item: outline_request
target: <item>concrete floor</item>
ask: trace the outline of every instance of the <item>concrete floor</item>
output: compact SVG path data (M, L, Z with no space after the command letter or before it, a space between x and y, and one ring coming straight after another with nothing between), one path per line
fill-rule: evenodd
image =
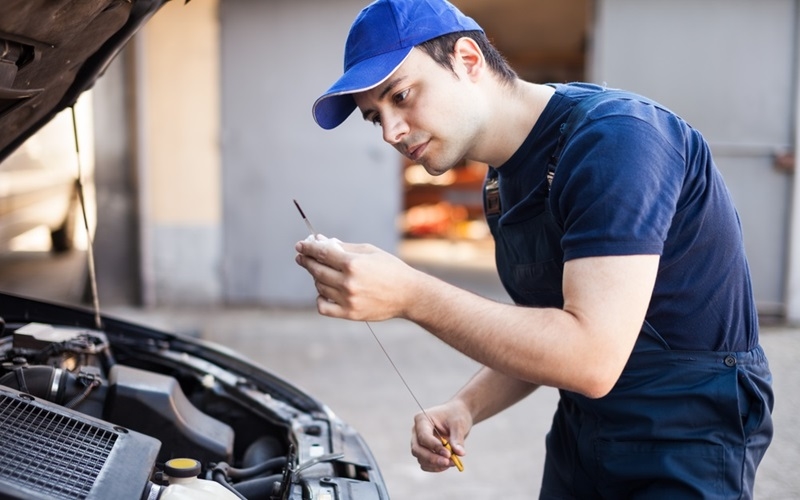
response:
M558 396L553 389L543 389L512 408L475 428L468 440L463 474L453 470L438 475L421 472L409 451L410 428L417 406L364 324L321 317L314 310L230 309L142 309L118 307L104 311L116 316L226 344L326 403L331 409L361 432L378 460L392 499L434 500L500 498L507 500L536 498L544 456L543 440ZM755 498L777 500L800 498L800 433L794 432L800 425L800 371L796 367L800 354L800 330L781 326L764 326L761 341L768 354L776 383L775 438L758 473ZM479 367L411 323L394 320L372 324L376 333L422 404L429 407L449 398ZM487 248L452 244L433 246L404 246L403 254L411 263L458 285L497 300L507 300L490 266L477 263L476 256L486 256ZM79 256L52 259L33 254L18 256L11 262L0 258L0 290L23 293L60 301L74 302L75 283L81 280L74 274L81 261ZM53 275L56 269L60 284L35 285L32 274Z

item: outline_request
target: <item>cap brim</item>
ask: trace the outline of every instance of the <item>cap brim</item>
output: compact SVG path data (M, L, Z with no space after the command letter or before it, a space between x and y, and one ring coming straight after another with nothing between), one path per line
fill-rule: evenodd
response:
M343 123L356 107L353 94L369 90L381 84L395 72L412 51L413 47L409 47L378 55L360 62L354 65L320 97L314 103L312 111L316 123L324 129L332 129Z

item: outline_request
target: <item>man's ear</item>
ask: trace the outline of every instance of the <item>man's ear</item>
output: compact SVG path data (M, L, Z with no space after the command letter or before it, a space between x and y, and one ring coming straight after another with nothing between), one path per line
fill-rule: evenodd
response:
M474 80L480 77L486 71L486 63L484 55L476 42L472 38L466 37L462 37L455 42L453 54L455 69L462 68L467 77Z

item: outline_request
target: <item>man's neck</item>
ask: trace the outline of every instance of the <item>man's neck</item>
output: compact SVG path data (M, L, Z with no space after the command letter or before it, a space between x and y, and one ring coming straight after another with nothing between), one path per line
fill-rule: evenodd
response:
M484 145L482 151L483 161L493 166L501 166L512 156L523 143L538 120L550 99L555 91L552 87L528 82L521 80L516 80L513 88L499 87L494 101L493 112L487 130L486 141L482 141Z

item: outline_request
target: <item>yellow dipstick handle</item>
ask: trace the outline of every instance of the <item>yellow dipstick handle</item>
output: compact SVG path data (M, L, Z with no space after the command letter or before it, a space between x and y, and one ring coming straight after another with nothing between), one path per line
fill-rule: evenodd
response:
M440 436L440 439L443 445L451 454L450 458L454 465L455 465L459 472L463 472L464 468L462 463L459 457L454 453L450 444L445 438Z

